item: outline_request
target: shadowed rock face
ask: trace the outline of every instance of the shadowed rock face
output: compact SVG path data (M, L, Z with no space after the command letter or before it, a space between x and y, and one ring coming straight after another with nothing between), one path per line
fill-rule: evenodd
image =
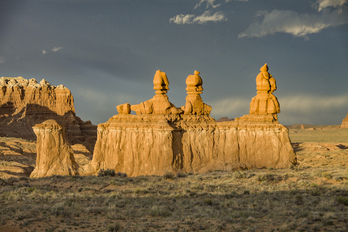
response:
M34 178L56 175L78 175L78 165L75 161L72 149L65 139L65 135L64 128L60 125L54 120L48 120L40 124L35 125L33 129L37 137L37 150L36 167L29 177Z
M65 129L68 141L72 144L78 143L83 144L90 150L93 151L94 146L96 139L96 126L92 125L90 121L85 122L75 115L75 111L73 97L69 89L62 85L58 86L53 86L43 79L40 83L33 79L27 80L22 77L0 77L0 136L15 137L31 140L37 139L32 128L35 125L49 119L53 119L60 123Z
M345 119L344 118L340 127L341 128L348 128L348 113Z

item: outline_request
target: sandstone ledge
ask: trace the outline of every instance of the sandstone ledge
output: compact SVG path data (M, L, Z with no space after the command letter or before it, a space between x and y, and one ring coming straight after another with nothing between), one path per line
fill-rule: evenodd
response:
M105 123L98 125L98 136L92 162L84 167L85 174L95 174L101 169L113 169L117 171L126 173L130 176L149 175L162 175L167 171L177 172L179 171L200 173L216 169L230 170L241 168L284 168L296 162L296 156L291 145L287 128L278 123L252 122L235 121L217 122L209 116L183 115L115 115Z

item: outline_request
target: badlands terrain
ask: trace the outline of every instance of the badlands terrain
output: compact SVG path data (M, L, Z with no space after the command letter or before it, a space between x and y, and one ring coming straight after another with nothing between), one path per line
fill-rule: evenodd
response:
M293 125L288 127L292 144L297 156L298 164L282 169L272 168L228 171L224 170L211 170L205 174L184 173L167 173L161 176L148 176L128 177L121 173L116 173L106 169L97 176L55 176L32 179L28 178L35 166L36 150L35 141L9 137L0 137L0 231L348 231L348 129L335 126ZM73 147L76 161L81 165L87 164L92 159L92 153L83 145L76 143Z

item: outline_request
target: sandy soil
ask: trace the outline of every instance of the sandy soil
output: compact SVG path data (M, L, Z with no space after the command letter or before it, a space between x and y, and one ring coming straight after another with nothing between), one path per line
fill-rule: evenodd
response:
M290 130L290 136L295 150L298 156L298 165L283 169L267 169L227 172L219 170L199 175L190 173L174 175L169 173L163 176L133 177L133 178L117 176L66 177L58 176L35 179L27 178L35 164L35 142L9 138L0 138L0 227L0 231L348 231L348 129L340 129L336 126L306 126L302 130L300 125ZM90 160L91 154L81 146L75 146L76 160L83 165Z

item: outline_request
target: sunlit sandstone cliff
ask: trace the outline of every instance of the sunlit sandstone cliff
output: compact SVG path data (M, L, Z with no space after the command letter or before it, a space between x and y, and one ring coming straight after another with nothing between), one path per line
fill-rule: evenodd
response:
M169 100L166 94L169 83L167 77L162 71L157 71L154 78L154 87L156 94L153 98L138 105L131 105L127 103L117 106L119 114L112 117L107 122L98 125L98 136L94 151L92 162L84 167L85 174L95 174L101 169L112 169L126 173L130 176L147 175L161 175L167 171L202 172L215 169L254 168L270 167L279 168L287 167L291 164L296 163L296 156L291 145L287 128L277 122L277 115L280 111L278 100L273 94L276 87L274 78L269 74L267 64L261 68L261 72L256 80L258 94L251 102L250 109L250 114L236 119L235 121L217 122L209 116L211 107L203 103L201 96L203 82L198 72L188 77L186 82L188 95L185 105L180 108L175 107ZM135 111L137 115L130 115L131 110Z
M34 78L28 80L21 77L0 77L0 136L17 137L35 141L36 137L32 128L34 125L42 122L48 119L54 119L65 128L68 141L72 144L77 143L81 143L93 150L96 137L96 126L92 125L90 121L84 122L75 115L75 111L73 97L69 89L61 85L57 86L53 86L43 79L39 84Z
M348 128L348 113L346 117L345 118L345 120L344 118L340 127L341 128Z

